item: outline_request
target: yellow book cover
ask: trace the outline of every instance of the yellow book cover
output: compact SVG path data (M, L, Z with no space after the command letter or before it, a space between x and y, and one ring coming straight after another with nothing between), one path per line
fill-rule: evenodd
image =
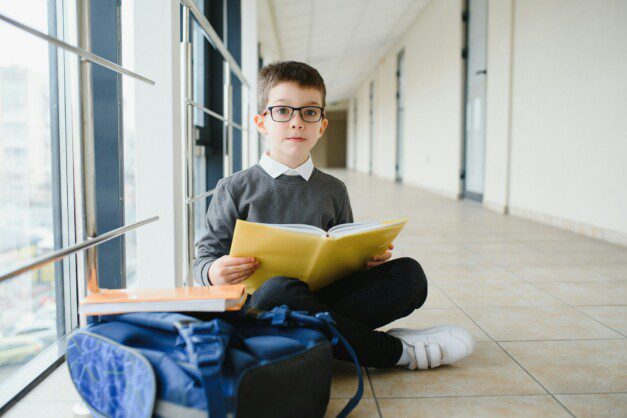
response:
M261 265L254 274L243 282L246 286L247 292L251 294L267 280L278 275L297 278L307 282L313 291L319 290L334 281L358 270L365 269L367 260L373 256L384 252L400 232L408 220L405 218L387 221L342 224L325 231L314 226L299 224L267 224L238 220L236 222L233 239L229 255L239 257L255 257Z

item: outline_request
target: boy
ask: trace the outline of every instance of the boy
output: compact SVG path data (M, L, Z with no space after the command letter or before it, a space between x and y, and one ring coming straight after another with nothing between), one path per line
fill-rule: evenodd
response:
M258 114L254 118L258 131L268 138L269 149L256 165L219 181L206 215L207 232L200 241L194 267L194 279L204 285L237 284L251 276L260 264L252 257L230 257L229 253L236 219L267 223L301 223L313 225L326 230L336 225L354 221L346 187L342 181L313 167L310 152L329 124L324 115L326 88L318 71L302 62L275 62L259 70ZM455 327L435 327L425 330L397 329L379 333L375 329L410 314L425 302L427 295L427 280L419 263L410 258L391 259L391 244L388 251L369 260L364 270L341 279L315 293L311 292L307 284L295 278L273 277L263 284L248 300L244 309L253 307L265 310L284 304L292 309L313 312L327 311L331 313L339 330L353 347L361 364L379 368L397 365L413 369L424 369L454 362L470 354L474 348L474 340L466 330ZM350 361L348 354L341 346L334 347L334 357Z

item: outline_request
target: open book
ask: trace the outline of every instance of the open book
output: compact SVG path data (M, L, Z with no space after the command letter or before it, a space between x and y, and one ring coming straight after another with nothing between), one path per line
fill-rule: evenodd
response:
M245 257L255 257L260 263L260 267L253 275L243 282L246 286L248 292L252 293L271 277L279 275L298 278L308 283L311 289L315 291L346 275L365 268L367 260L373 256L384 252L400 232L408 219L399 219L383 222L350 223L338 225L326 231L313 226L297 224L266 224L237 220L230 252L230 256Z
M92 293L82 300L79 305L79 313L89 315L102 315L135 312L216 312L241 309L247 297L244 285L227 285L204 287L186 287L170 289L114 290L102 289L97 293Z

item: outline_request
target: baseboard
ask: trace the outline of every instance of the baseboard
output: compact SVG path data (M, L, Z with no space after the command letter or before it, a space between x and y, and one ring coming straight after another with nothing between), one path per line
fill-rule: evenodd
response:
M525 209L513 207L509 209L509 214L522 218L528 219L536 222L552 226L578 234L615 244L627 247L627 234L579 222L568 220L550 215L543 214Z
M488 201L484 200L482 203L484 208L502 214L507 214L507 209L508 211L507 205L501 203Z

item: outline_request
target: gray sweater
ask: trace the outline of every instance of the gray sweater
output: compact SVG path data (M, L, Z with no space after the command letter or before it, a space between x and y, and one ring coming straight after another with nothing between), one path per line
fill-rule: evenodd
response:
M206 215L206 232L198 243L193 275L195 280L202 285L208 285L208 271L213 261L222 256L229 254L236 220L241 219L255 222L287 224L292 223L312 225L326 230L338 224L353 222L353 215L346 186L342 181L315 168L310 178L306 180L300 176L291 176L284 174L274 179L258 164L257 164L223 179L218 182Z

